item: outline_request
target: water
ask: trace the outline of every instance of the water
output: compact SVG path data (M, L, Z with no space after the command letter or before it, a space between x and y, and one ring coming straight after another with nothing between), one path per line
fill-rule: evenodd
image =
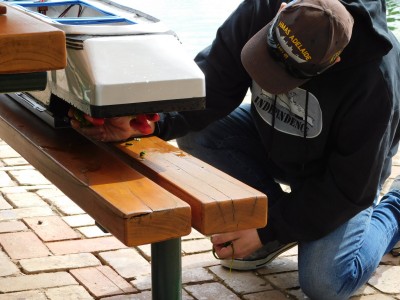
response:
M210 44L214 38L217 29L222 23L243 0L114 0L114 1L133 8L140 10L161 20L169 26L172 30L176 32L183 45L193 57L201 50Z
M184 46L193 57L201 50L210 44L214 38L217 29L222 23L243 0L113 0L124 5L140 10L161 20L177 33ZM395 32L396 36L400 39L400 0L386 0L388 15L388 28Z
M387 0L387 4L388 18L387 16L388 26L391 31L392 30L399 39L400 41L400 0Z

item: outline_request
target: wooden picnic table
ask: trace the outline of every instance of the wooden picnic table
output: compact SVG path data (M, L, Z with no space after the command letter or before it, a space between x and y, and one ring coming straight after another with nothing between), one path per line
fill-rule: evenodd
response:
M54 129L6 95L0 95L0 137L99 223L103 227L129 247L152 243L152 265L153 293L155 299L180 299L170 295L180 292L181 260L180 237L189 234L192 227L205 235L266 226L267 217L267 196L156 137L146 137L136 141L101 144L89 140L70 128ZM147 153L143 159L139 153L143 151Z
M152 262L152 293L154 299L181 299L181 237L189 234L192 227L205 235L266 226L267 220L267 196L156 137L148 137L121 143L100 143L89 140L70 128L55 129L10 98L11 92L41 89L46 71L65 67L65 36L62 32L12 8L0 4L0 94L0 127L0 137L18 152L33 166L76 203L99 224L127 246L151 244Z

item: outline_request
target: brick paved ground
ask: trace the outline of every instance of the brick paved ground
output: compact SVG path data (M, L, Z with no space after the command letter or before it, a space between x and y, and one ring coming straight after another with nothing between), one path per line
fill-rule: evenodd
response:
M105 234L95 225L93 220L11 148L0 139L0 300L27 299L104 299L111 300L134 299L151 299L150 264L150 245L134 248L127 248L111 235ZM306 299L299 288L297 269L297 248L292 249L283 254L267 267L254 272L230 272L220 266L211 253L209 240L194 230L190 235L182 239L183 290L183 299L246 299L250 300L263 299ZM384 258L375 275L354 299L400 299L400 260L389 255ZM400 157L394 161L393 176L400 173ZM390 180L383 190L389 186Z

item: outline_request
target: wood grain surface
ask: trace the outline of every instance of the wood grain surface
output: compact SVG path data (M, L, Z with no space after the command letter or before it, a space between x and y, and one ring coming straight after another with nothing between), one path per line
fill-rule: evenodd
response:
M108 147L116 147L130 158L129 162L140 172L191 205L192 211L192 226L200 232L206 235L252 228L264 227L267 222L267 196L243 183L160 139L154 136L142 138L125 143L117 143ZM145 152L144 158L139 154Z
M90 141L71 129L55 130L8 98L0 95L0 137L8 143L51 181L102 225L127 245L139 245L185 235L189 232L191 226L206 235L252 228L264 227L267 222L267 196L228 175L156 137L148 137L121 143L100 143Z
M82 136L72 129L54 129L5 95L0 95L0 137L18 152L32 165L105 228L128 246L142 245L184 236L191 232L191 210L189 205L171 193L167 191L113 155Z
M6 4L0 4L7 10L5 14L0 14L0 74L41 72L50 70L63 69L66 65L66 45L64 32L13 7Z

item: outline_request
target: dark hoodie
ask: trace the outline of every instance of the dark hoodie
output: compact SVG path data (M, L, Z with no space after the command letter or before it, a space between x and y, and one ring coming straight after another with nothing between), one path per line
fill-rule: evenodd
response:
M260 89L251 79L242 66L240 58L241 49L249 39L275 16L282 2L277 0L245 0L219 29L212 45L198 54L195 60L206 76L206 110L163 114L157 133L162 138L167 140L179 137L190 131L199 130L216 120L225 116L239 106L250 87L252 92L252 115L265 149L266 156L280 169L284 179L291 187L291 191L269 207L267 227L258 230L262 243L272 240L284 242L316 239L325 235L373 203L379 186L386 180L391 170L391 158L396 152L399 138L400 64L400 47L395 37L387 30L385 0L347 0L342 2L354 17L355 23L351 40L342 54L340 63L296 89L284 95L272 95Z

